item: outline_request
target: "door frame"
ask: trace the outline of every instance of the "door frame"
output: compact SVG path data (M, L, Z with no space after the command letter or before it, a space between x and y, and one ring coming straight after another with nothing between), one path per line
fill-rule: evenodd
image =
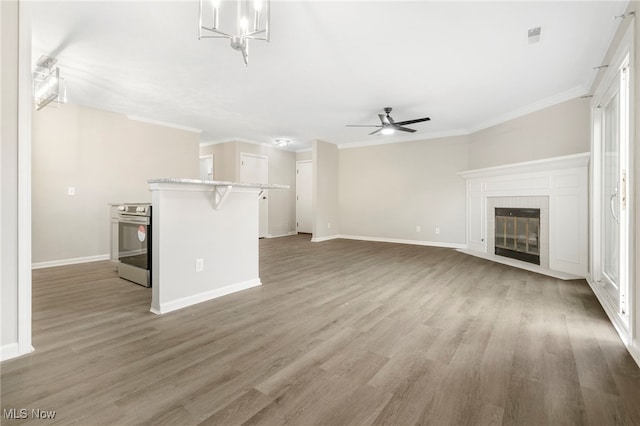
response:
M259 222L263 216L264 218L264 226L265 232L263 236L260 236L260 238L270 238L269 225L269 203L268 190L264 190L260 192L260 197L261 199L264 195L265 199L264 208L266 211L261 213L259 210ZM239 166L237 174L239 182L242 182L242 166L243 156L252 157L266 160L267 178L267 184L269 177L269 160L268 156L264 155L245 152L240 152L238 159L238 166ZM259 200L259 208L260 210L260 199ZM259 226L259 235L260 233L260 224ZM254 183L259 183L257 182L251 182Z
M309 159L310 160L297 160L295 165L296 169L296 194L295 192L296 200L296 214L295 218L296 222L296 233L298 233L298 210L297 205L298 207L298 176L299 164L306 163L310 163L312 167L312 172L311 181L312 187L313 185L313 160ZM310 194L312 202L311 211L312 209L312 217L313 215L313 187ZM313 218L310 218L311 224L311 234L313 234Z
M205 155L200 155L198 160L209 159L211 160L211 180L215 180L215 155L213 154L207 154Z
M636 272L633 260L635 255L634 246L628 236L635 235L635 224L632 219L636 214L634 197L636 189L634 184L637 174L632 167L634 155L635 133L635 107L634 103L635 83L634 73L636 68L634 54L634 22L632 21L626 31L617 50L610 61L605 73L595 89L591 104L591 168L590 185L591 189L590 206L591 219L590 230L590 272L589 283L624 343L628 346L636 336L636 285L631 285ZM626 61L631 71L627 73L629 80L627 84L627 111L619 111L624 125L620 130L621 150L627 151L620 168L626 170L626 201L627 209L625 213L627 220L620 232L625 251L621 259L621 287L624 286L626 313L621 313L617 306L613 304L603 284L602 259L601 253L603 241L602 236L603 205L601 188L603 179L602 168L602 113L601 104L609 92L611 86L623 69Z

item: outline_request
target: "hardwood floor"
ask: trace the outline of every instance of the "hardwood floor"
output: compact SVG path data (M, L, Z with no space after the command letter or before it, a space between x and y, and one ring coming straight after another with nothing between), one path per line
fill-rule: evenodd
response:
M113 263L103 262L38 270L33 273L33 342L36 352L1 364L2 409L28 409L27 420L1 420L8 424L240 424L293 425L392 424L475 425L640 424L640 371L620 341L587 284L582 280L562 281L497 264L448 249L344 240L310 243L309 236L303 235L260 241L262 286L161 316L149 313L151 291L118 278ZM31 409L56 410L55 419L44 421L31 418Z

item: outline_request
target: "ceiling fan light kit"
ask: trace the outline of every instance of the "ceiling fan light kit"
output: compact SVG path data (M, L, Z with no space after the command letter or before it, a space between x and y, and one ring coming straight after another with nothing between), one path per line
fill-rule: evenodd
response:
M373 131L368 135L380 134L385 135L391 135L395 134L395 131L399 131L411 133L416 133L415 129L404 127L406 125L414 124L427 121L431 121L429 117L420 118L416 119L397 122L390 116L392 109L391 107L384 107L384 114L377 114L382 124L378 125L347 125L347 127L375 127L378 129Z
M274 143L277 147L282 148L286 147L292 142L288 139L284 139L280 138L275 140Z
M245 66L248 66L249 46L249 40L261 40L269 42L270 38L270 0L199 0L198 39L207 38L224 38L229 39L231 48L241 52ZM223 22L222 26L230 28L235 24L235 33L228 29L222 31L220 23L221 18ZM232 10L235 2L235 12ZM222 3L227 3L223 8Z

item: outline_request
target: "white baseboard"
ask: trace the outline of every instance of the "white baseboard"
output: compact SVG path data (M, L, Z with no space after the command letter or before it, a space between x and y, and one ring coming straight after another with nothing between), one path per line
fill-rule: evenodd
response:
M398 239L392 238L374 237L364 236L344 235L340 235L335 238L337 238L366 241L381 242L401 244L405 244L425 246L438 247L449 248L453 248L457 249L466 248L466 244L455 243L439 242L428 241L418 240Z
M334 235L323 237L315 238L317 237L312 237L311 242L321 242L336 239L341 238L341 235L337 234L334 234Z
M505 257L492 255L473 250L469 250L465 248L463 249L458 249L459 252L481 258L502 264L530 271L555 278L564 280L585 279L585 277L572 274L560 271L553 270L541 267L537 265Z
M640 341L636 339L628 346L627 347L628 350L638 366L640 367Z
M242 282L211 290L190 296L167 302L161 303L159 310L151 308L152 313L160 315L200 303L240 291L255 287L260 286L261 282L260 278L254 279Z
M42 262L32 263L32 269L38 269L51 267L62 266L77 264L93 262L97 261L110 260L110 254L102 254L104 255L99 255L83 257L73 258Z
M586 279L588 283L613 326L621 340L636 363L640 368L640 341L631 339L629 331L626 325L617 313L614 306L610 302L602 288L592 277L587 277Z
M276 235L269 234L265 237L268 238L277 238L289 236L297 235L297 232L295 231L289 231L288 233Z
M627 326L616 312L615 308L610 301L600 285L591 277L587 277L586 279L588 283L613 326L616 331L625 345L631 353L631 338Z
M4 361L24 355L30 353L35 349L31 346L29 346L26 351L22 352L20 350L20 345L17 343L5 344L7 345L0 346L0 361Z

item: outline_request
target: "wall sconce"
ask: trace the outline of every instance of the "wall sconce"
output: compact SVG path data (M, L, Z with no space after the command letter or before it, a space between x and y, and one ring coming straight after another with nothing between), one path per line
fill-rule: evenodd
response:
M37 112L54 101L56 107L62 103L66 103L66 85L60 75L59 68L55 66L58 59L43 55L36 63L35 69L33 73L33 95Z

